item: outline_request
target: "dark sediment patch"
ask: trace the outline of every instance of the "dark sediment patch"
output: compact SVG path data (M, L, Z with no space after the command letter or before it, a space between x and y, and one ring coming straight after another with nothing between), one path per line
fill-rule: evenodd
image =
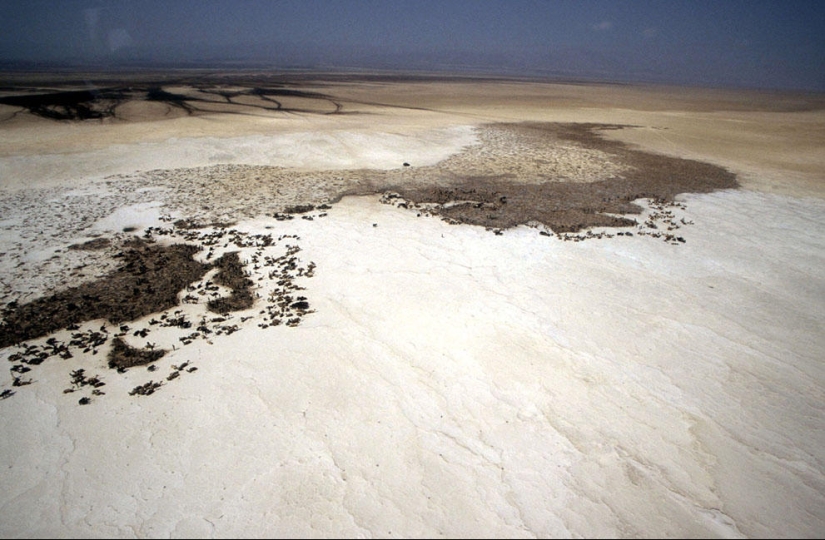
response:
M705 163L636 150L621 142L608 140L599 135L598 130L620 129L626 126L598 124L523 123L519 124L496 124L497 129L525 131L533 138L545 139L548 145L569 141L584 148L602 151L623 166L623 172L617 177L588 183L546 182L537 183L499 176L469 176L453 175L440 186L416 186L414 181L392 187L404 198L419 204L434 204L432 212L456 222L504 229L535 221L542 223L556 232L575 232L595 226L619 227L633 225L634 220L610 214L639 214L642 209L632 201L643 198L669 202L679 193L707 193L715 190L735 188L739 185L734 174L721 167ZM421 173L433 175L439 169L437 165Z
M191 283L201 278L210 268L217 267L220 271L215 278L215 282L232 290L230 296L208 302L208 308L213 312L226 313L251 307L255 301L251 291L253 284L236 252L227 253L213 263L205 264L195 261L192 257L200 248L191 245L177 244L167 247L134 239L129 241L117 256L125 261L115 272L101 279L20 305L15 302L6 305L0 325L0 348L43 336L58 330L90 320L102 318L114 324L132 320L179 305L178 293Z
M221 314L248 308L253 305L254 299L251 290L253 283L247 276L244 265L239 258L237 252L231 252L225 254L213 264L221 270L215 278L215 282L231 289L231 294L227 297L220 298L208 302L207 306L209 310Z
M73 250L80 250L93 251L105 249L111 245L111 240L107 238L97 238L80 244L72 244L68 246L68 249Z
M0 325L0 348L46 335L60 329L86 321L102 318L114 324L129 321L178 305L177 293L190 283L202 277L211 266L197 262L191 257L200 249L194 246L179 244L166 247L135 239L129 241L116 257L123 258L123 264L111 274L103 278L21 305L14 302L7 304L3 312L3 321Z
M235 222L228 222L214 221L207 223L197 221L190 218L178 219L173 224L176 229L189 230L203 229L207 227L222 228L227 228L233 226Z
M165 355L166 351L159 349L138 349L129 345L119 337L115 337L112 341L112 346L107 357L109 368L121 370L137 366L147 365L159 359Z
M311 204L305 204L301 205L295 205L284 208L284 213L291 214L303 214L314 210L315 206Z

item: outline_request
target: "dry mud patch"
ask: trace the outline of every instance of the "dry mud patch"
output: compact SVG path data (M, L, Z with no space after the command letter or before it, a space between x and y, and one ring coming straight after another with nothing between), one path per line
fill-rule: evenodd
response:
M299 171L273 166L231 165L147 171L109 177L82 189L56 188L20 191L0 197L3 212L0 266L4 270L0 298L5 306L0 323L0 346L10 363L10 387L2 389L4 399L33 380L27 373L50 357L75 358L74 372L81 368L77 358L104 352L110 368L120 371L153 363L168 351L200 339L210 339L248 327L295 326L313 311L300 283L314 273L314 263L301 260L299 238L289 234L253 233L234 226L247 220L267 218L275 230L290 231L285 221L322 219L333 203L348 195L383 195L381 200L424 216L435 215L451 223L483 226L497 233L522 224L541 226L543 235L577 240L639 234L659 237L675 245L686 241L674 232L687 222L677 220L675 195L738 187L735 175L715 165L643 152L599 135L622 125L515 123L478 126L477 143L431 167L405 163L392 170ZM106 222L114 213L130 207L154 208L160 217L158 226L124 223L119 231ZM152 394L164 382L148 381L134 395ZM590 231L595 227L622 228L614 233ZM148 333L163 328L156 340L146 340ZM169 382L185 371L175 368ZM651 202L647 209L638 204L639 199Z

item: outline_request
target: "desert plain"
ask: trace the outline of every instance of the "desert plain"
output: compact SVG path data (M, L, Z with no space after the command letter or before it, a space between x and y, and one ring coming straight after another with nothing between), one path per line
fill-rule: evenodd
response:
M9 74L0 90L0 359L7 367L0 376L0 537L822 537L825 526L825 97L819 94L462 77L240 72L178 72L122 74Z

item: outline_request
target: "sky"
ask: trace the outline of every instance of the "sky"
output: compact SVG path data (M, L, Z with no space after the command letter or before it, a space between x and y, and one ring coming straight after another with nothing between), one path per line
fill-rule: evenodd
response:
M625 82L663 82L689 85L825 91L825 0L327 0L0 0L0 66L16 62L46 62L63 66L127 67L136 65L298 68L463 72Z

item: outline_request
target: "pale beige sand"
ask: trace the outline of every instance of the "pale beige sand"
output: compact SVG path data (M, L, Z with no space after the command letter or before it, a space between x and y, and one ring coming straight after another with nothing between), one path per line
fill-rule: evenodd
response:
M152 326L149 336L124 336L136 348L148 341L170 350L153 373L136 367L121 375L106 367L104 351L48 360L25 375L33 384L11 388L12 372L1 383L17 393L0 402L0 536L220 537L538 537L818 537L825 528L825 437L823 356L825 352L825 185L825 117L821 111L783 112L775 100L722 92L606 86L431 82L317 85L360 115L323 116L311 114L156 118L157 110L132 110L131 121L58 125L20 115L1 126L3 294L30 298L107 272L107 253L65 249L97 236L118 239L124 227L170 226L164 201L173 201L184 218L202 205L238 204L236 230L280 239L260 253L260 268L254 269L255 248L239 248L262 295L257 305L220 324L239 324L240 331L181 344L179 328ZM250 200L217 183L191 200L162 185L170 179L216 175L253 188L257 172L277 173L290 205L359 180L358 168L401 170L403 160L418 166L436 164L479 142L480 123L521 120L619 123L640 126L609 134L645 148L723 165L739 175L744 189L681 197L673 211L687 242L677 246L644 235L566 242L525 225L495 236L481 227L454 225L379 201L379 195L350 198L290 220L244 216ZM289 253L292 244L301 275L293 279L314 309L297 326L261 327L261 311L277 284L262 262ZM575 158L599 175L613 171L599 156L555 147L540 158L575 176ZM70 371L81 368L103 377L105 395L94 397L86 387L66 395ZM131 396L128 391L151 380L165 382L154 396ZM194 320L207 315L204 297L179 308ZM508 167L506 160L487 163L481 157L463 166ZM94 331L104 322L92 320L79 331ZM523 175L536 171L515 159ZM213 257L236 247L219 245ZM203 218L224 217L201 208ZM198 371L175 370L186 362Z

